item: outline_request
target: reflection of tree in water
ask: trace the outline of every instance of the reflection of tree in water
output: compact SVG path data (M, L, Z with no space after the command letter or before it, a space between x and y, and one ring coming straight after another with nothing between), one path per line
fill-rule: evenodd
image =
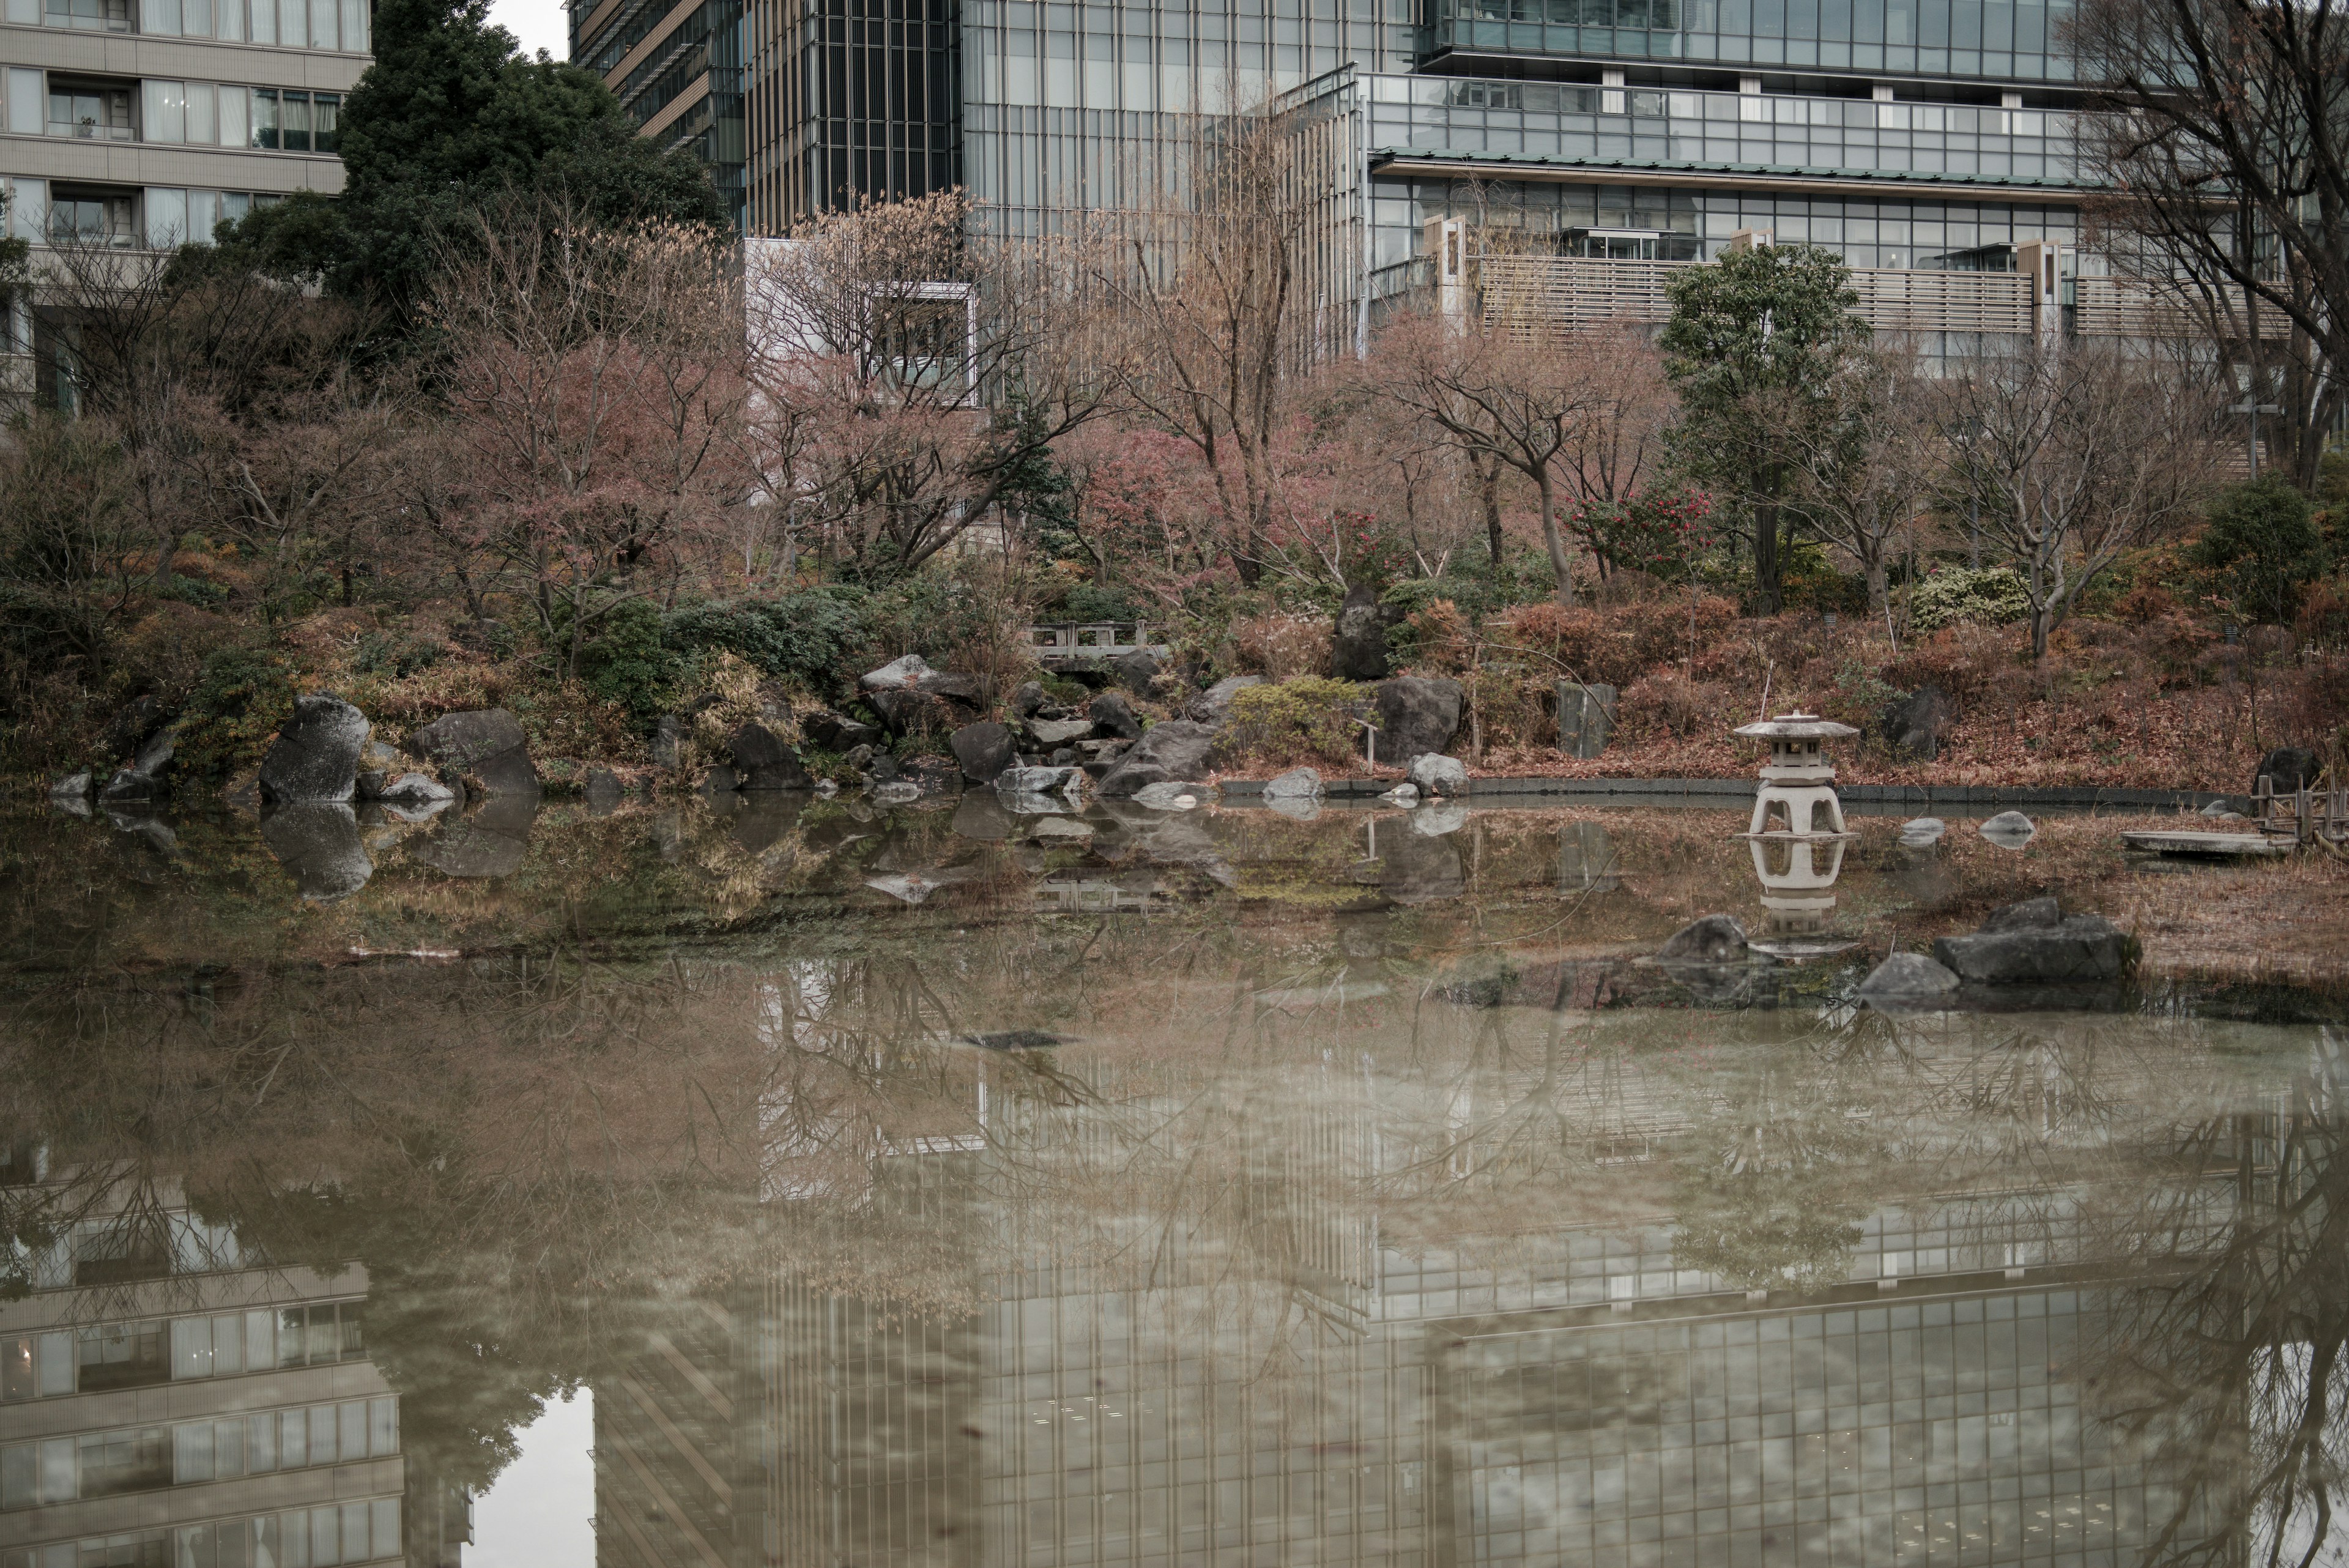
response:
M2101 1413L2148 1450L2169 1483L2165 1508L2147 1498L2156 1536L2148 1564L2249 1563L2302 1568L2342 1553L2334 1536L2335 1496L2349 1475L2349 1040L2330 1027L2289 1088L2258 1110L2209 1116L2189 1127L2168 1159L2167 1180L2142 1183L2110 1218L2114 1242L2143 1282L2114 1292L2110 1336L2101 1347Z

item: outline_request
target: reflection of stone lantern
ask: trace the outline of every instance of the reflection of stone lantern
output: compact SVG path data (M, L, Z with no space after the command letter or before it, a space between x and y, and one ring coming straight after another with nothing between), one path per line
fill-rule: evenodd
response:
M1834 787L1834 766L1823 748L1824 741L1857 735L1853 727L1797 712L1738 728L1736 735L1770 741L1771 759L1764 764L1747 837L1773 936L1816 936L1825 929L1837 903L1833 891L1849 838Z

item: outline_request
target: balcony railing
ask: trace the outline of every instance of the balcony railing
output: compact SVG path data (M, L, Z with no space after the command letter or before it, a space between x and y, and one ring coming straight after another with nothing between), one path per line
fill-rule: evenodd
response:
M1659 323L1670 317L1667 279L1696 263L1488 254L1478 259L1475 273L1486 321L1526 329L1565 330L1607 322ZM1861 315L1876 331L2024 336L2040 328L2029 276L2017 273L1854 268L1849 275ZM2199 296L2176 285L2106 275L2067 279L2064 327L2074 336L2155 339L2206 337L2208 316ZM2292 328L2281 311L2261 312L2261 337L2283 339ZM2239 298L2230 310L2233 322L2245 319Z

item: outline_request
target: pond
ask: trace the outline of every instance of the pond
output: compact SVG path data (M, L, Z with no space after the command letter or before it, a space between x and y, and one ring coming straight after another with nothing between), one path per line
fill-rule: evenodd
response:
M2349 1459L2341 1355L2349 1340L2349 1060L2337 990L2144 970L2129 983L1880 1011L1854 993L1878 959L2064 881L2060 836L2002 847L1961 823L1932 845L1871 820L1801 888L1741 841L1742 810L1024 809L979 794L881 810L856 799L517 805L431 817L0 815L0 1568L322 1568L328 1564L1562 1563L1614 1568L2337 1562L2329 1490ZM1671 932L1709 913L1737 915L1758 950L1733 966L1655 963Z

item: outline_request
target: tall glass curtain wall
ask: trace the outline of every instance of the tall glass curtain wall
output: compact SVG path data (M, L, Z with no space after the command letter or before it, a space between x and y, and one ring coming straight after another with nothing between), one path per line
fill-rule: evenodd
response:
M750 22L742 0L709 0L674 20L666 0L629 0L618 5L572 6L572 59L605 77L626 109L665 146L690 148L707 166L738 227L745 219L747 41Z
M784 233L792 220L812 211L845 206L859 195L877 199L915 197L964 184L959 129L959 31L954 0L796 0L772 10L772 31L754 40L753 73L764 96L758 132L762 155L752 172L752 216L761 233Z
M1158 188L1164 161L1185 135L1183 116L1230 103L1252 104L1350 63L1367 69L1407 70L1414 45L1413 0L1340 0L1309 6L1297 0L1261 0L1255 5L1036 4L1030 0L976 0L965 8L963 30L964 158L969 187L989 208L989 219L1012 233L1039 234L1055 227L1055 214L1085 209L1144 205Z
M2072 67L2060 45L2061 28L2071 17L2072 5L2025 0L1433 0L1432 49L1587 55L1664 60L1718 61L1908 74L2061 81L2071 79Z

